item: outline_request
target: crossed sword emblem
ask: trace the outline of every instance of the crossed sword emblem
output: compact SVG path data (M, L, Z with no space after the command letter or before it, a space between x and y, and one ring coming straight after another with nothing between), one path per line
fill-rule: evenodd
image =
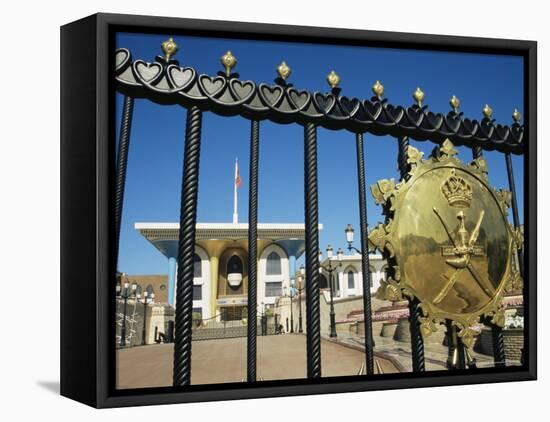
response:
M450 230L438 210L434 206L433 210L442 224L451 242L452 246L444 246L442 249L443 256L454 256L457 258L446 259L446 263L455 269L450 277L445 276L447 280L441 291L434 299L434 304L438 304L445 298L456 282L459 276L464 270L468 270L478 284L489 297L492 297L495 291L494 287L486 280L479 275L471 263L472 256L476 256L485 255L482 247L475 245L479 235L480 228L484 215L484 210L481 210L479 218L468 240L468 232L465 227L465 216L462 210L458 212L457 217L459 221L459 225L456 240L452 235Z

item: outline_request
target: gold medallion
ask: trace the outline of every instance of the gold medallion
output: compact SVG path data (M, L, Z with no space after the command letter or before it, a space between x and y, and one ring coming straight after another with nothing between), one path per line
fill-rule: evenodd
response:
M504 322L503 295L517 277L513 259L515 236L507 218L510 194L504 190L497 191L490 186L487 175L487 165L482 157L467 165L456 157L457 152L450 140L446 140L426 161L421 158L423 154L413 147L408 147L409 178L396 185L393 180L383 180L370 187L376 202L383 206L386 222L373 229L368 238L383 254L388 261L390 268L387 280L382 283L377 293L378 297L389 300L402 300L404 296L420 300L423 316L420 320L422 334L426 336L437 330L437 324L449 319L459 330L459 335L466 346L472 346L481 318L490 317L492 322L502 326Z

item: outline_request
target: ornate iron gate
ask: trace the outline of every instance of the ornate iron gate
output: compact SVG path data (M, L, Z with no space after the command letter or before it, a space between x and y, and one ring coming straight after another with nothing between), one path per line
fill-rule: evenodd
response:
M456 145L466 145L472 149L474 158L479 158L484 150L496 150L504 154L512 198L513 219L516 229L520 226L510 154L524 154L524 128L520 123L520 114L515 112L512 126L498 125L492 118L492 112L487 106L481 121L465 118L459 110L459 100L454 96L450 102L452 109L447 114L431 112L423 103L424 95L419 88L414 94L415 104L405 107L390 104L384 96L384 87L378 81L373 87L374 97L362 100L341 95L338 76L332 72L327 79L332 88L329 93L301 91L286 82L291 70L283 63L277 68L279 76L273 85L240 80L238 74L231 72L237 61L229 52L221 58L226 71L216 76L198 75L192 67L181 67L174 57L179 47L171 38L161 45L165 56L158 56L153 63L132 59L130 51L123 49L116 50L116 89L125 96L118 151L115 206L116 252L118 247L134 98L143 98L165 105L180 105L187 109L184 162L182 180L178 260L177 299L173 382L175 386L189 385L191 378L191 362L193 270L202 114L212 112L224 116L239 115L250 120L249 252L248 267L249 278L247 340L247 382L256 382L257 290L257 216L260 122L265 119L280 123L295 123L304 126L304 166L306 253L307 374L308 378L321 378L321 342L319 312L319 271L317 149L317 128L344 129L355 135L356 141L359 208L363 279L366 367L367 376L375 373L372 332L368 243L364 150L364 133L393 136L398 144L398 164L402 179L406 180L409 169L409 137L418 140L428 140L440 146L448 138ZM425 371L424 351L419 319L422 315L418 299L410 299L410 316L413 368L414 372ZM502 366L504 360L502 330L493 324L495 363ZM518 251L520 272L523 277L523 253L521 247Z

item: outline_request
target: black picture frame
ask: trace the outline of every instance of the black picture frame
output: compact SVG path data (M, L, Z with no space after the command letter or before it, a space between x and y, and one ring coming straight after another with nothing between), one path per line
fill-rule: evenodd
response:
M537 270L537 188L537 121L537 43L530 41L463 37L233 22L99 13L61 27L61 395L98 408L329 393L531 380L537 377L537 312L536 308ZM114 176L112 165L114 158L114 34L121 31L175 35L184 34L264 40L303 41L334 44L363 45L412 49L520 55L524 58L525 174L524 202L525 206L525 306L526 322L525 363L519 367L479 369L472 373L466 371L395 374L385 374L370 378L361 376L324 378L319 381L296 380L183 387L128 390L113 390L114 369L113 300L108 281L114 274L112 201Z

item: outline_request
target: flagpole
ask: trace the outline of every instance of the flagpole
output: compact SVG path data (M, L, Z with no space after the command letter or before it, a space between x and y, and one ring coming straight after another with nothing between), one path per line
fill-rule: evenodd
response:
M235 164L234 185L234 207L233 220L233 224L237 224L238 222L237 200L237 191L238 165L238 160L236 157Z

